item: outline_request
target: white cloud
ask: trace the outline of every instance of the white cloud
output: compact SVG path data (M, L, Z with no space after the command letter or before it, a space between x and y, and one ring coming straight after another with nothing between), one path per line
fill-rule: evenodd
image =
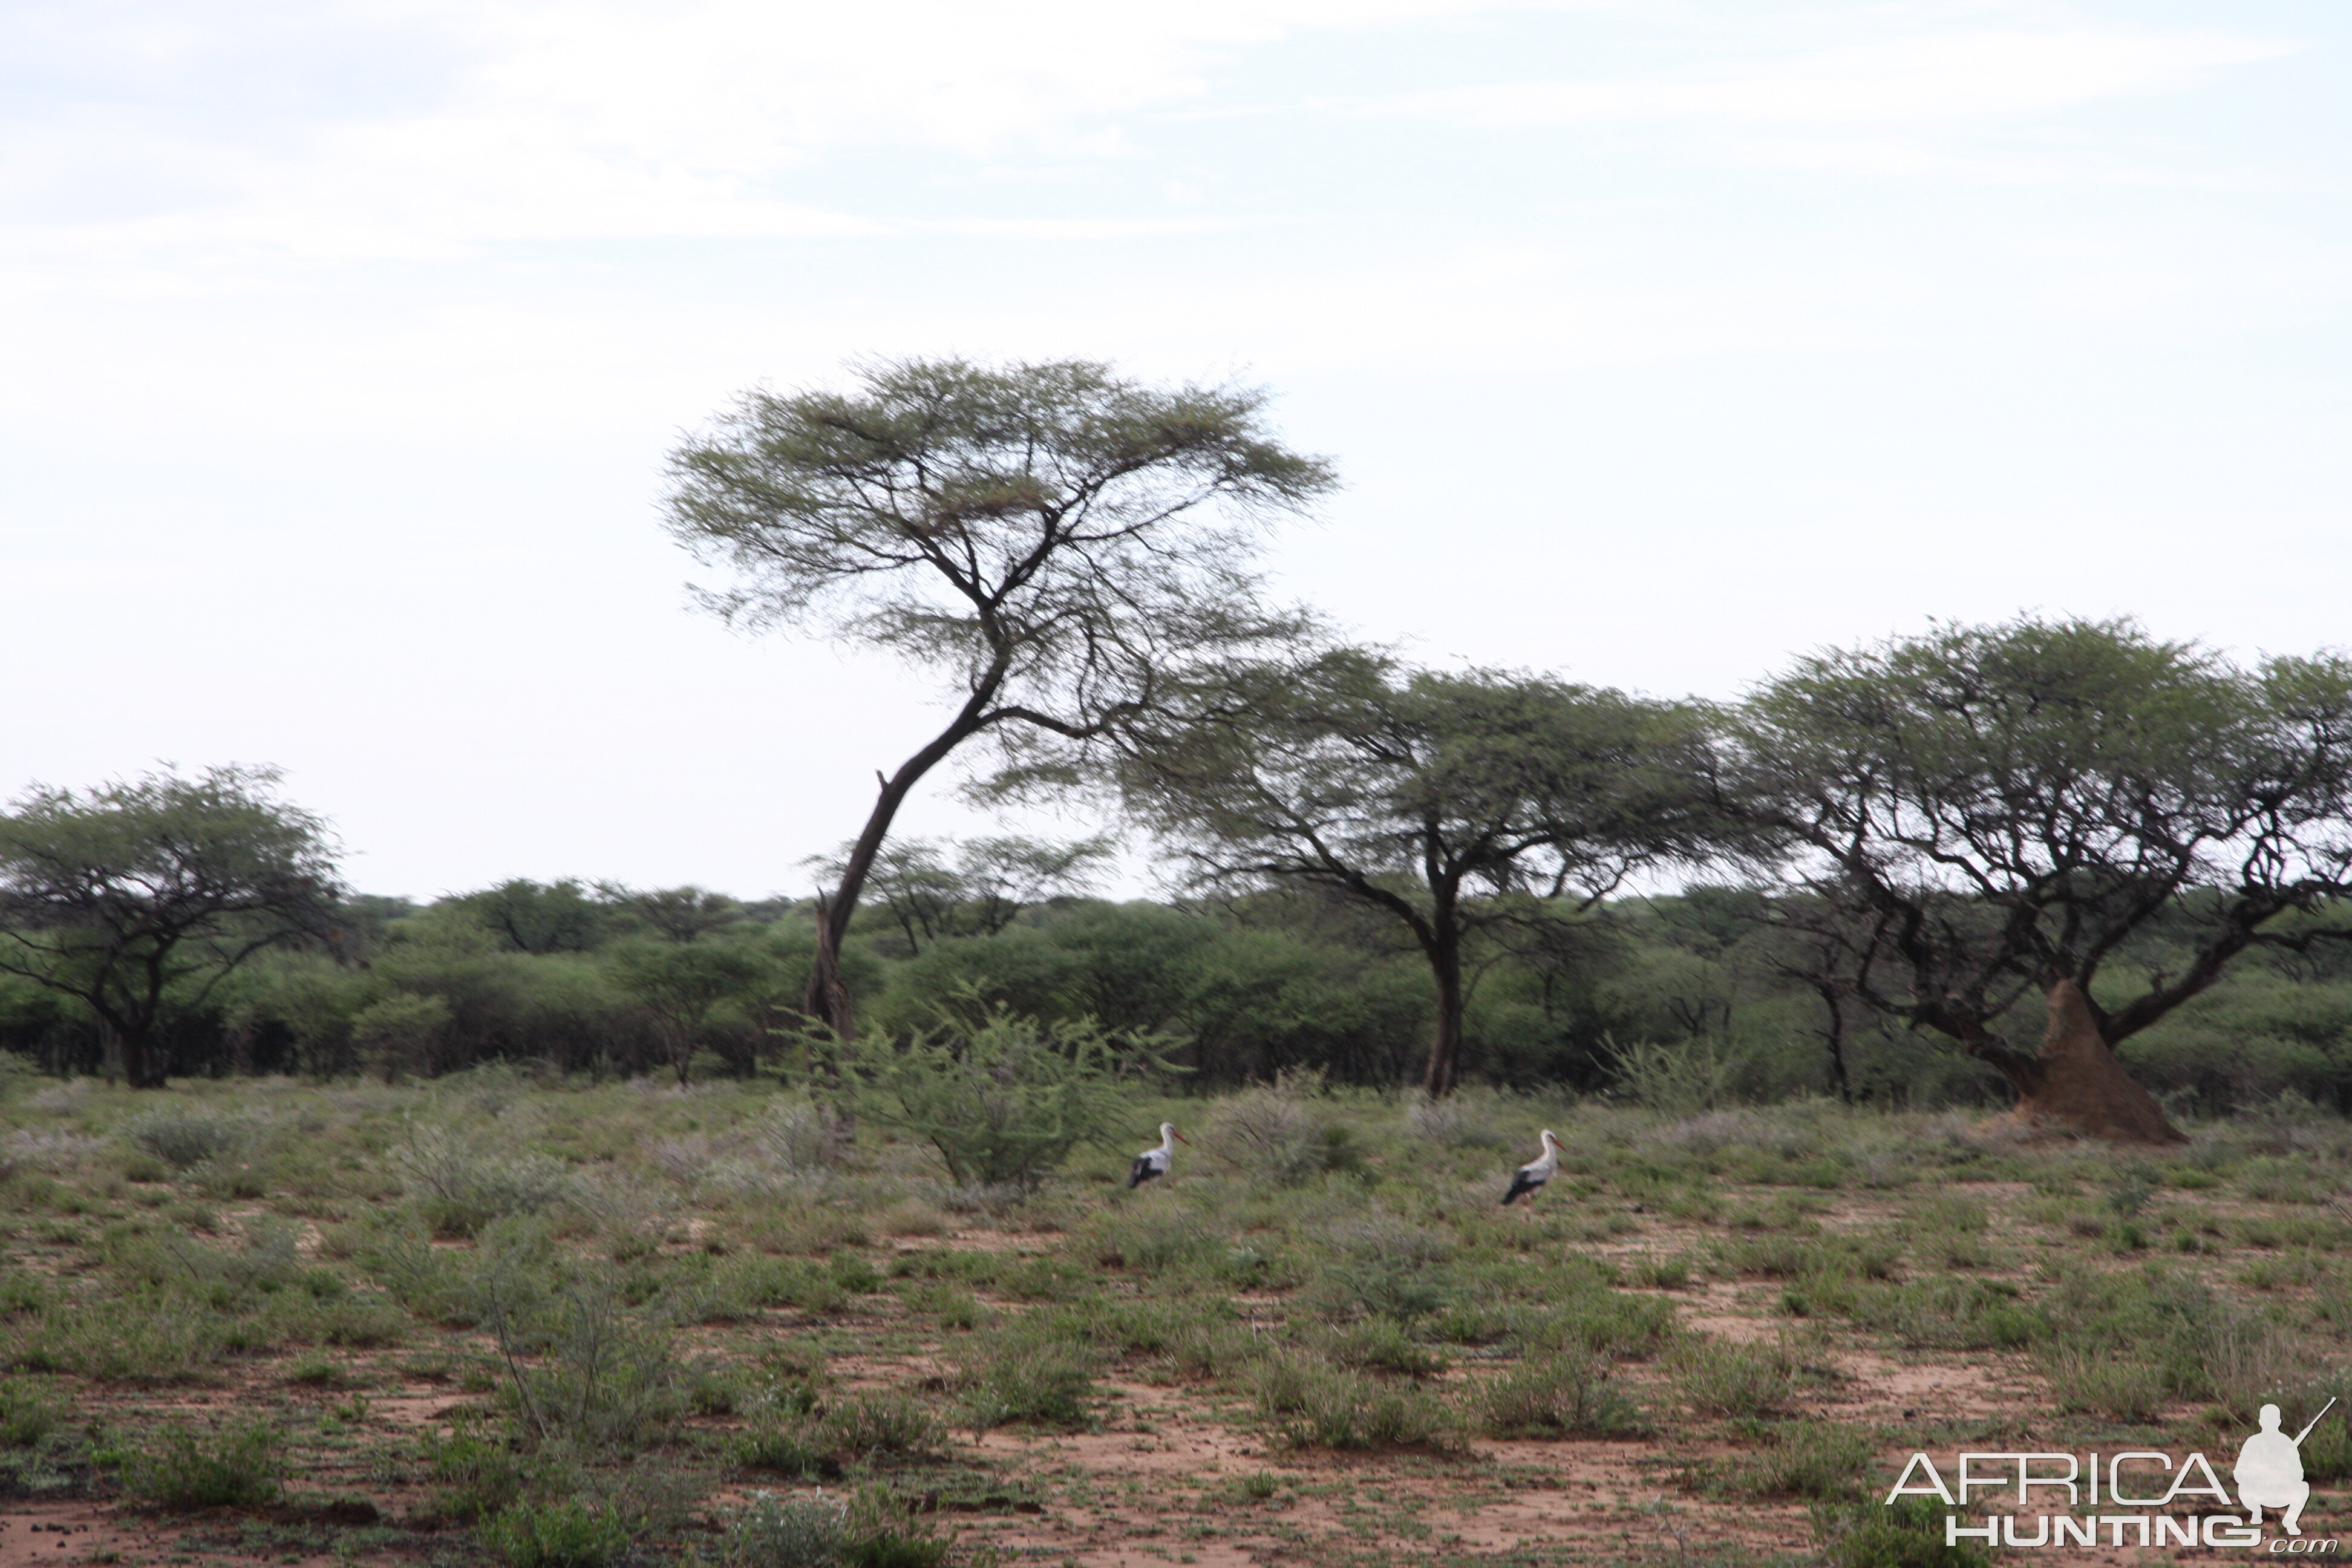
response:
M793 180L827 153L848 147L902 147L980 156L1014 148L1079 159L1118 155L1125 147L1113 116L1200 97L1203 68L1223 50L1309 28L1374 26L1418 16L1493 8L1498 0L1196 0L1191 5L1101 5L1090 0L1032 0L984 5L930 0L583 4L359 6L340 13L347 37L268 70L295 73L350 54L394 24L432 68L377 106L356 110L325 100L295 119L243 114L196 79L279 23L266 4L175 9L143 26L117 14L78 25L68 11L46 12L40 42L59 79L94 73L112 83L47 119L19 111L0 192L47 199L48 220L16 228L19 253L261 250L313 258L441 258L501 240L669 237L806 237L881 232L872 220L792 195ZM104 210L86 211L80 192L112 192Z
M1330 106L1361 112L1409 115L1497 127L1530 127L1611 121L1698 121L1829 126L1922 124L2037 114L2123 95L2168 89L2214 68L2277 58L2293 47L2285 43L2227 34L2158 34L2072 30L1954 32L1855 44L1803 56L1642 78L1528 82L1415 93Z

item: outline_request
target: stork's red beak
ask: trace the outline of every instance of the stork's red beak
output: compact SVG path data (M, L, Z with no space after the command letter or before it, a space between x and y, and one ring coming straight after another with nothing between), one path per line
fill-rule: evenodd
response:
M1171 1129L1171 1135L1179 1142L1189 1143L1189 1140L1185 1138L1183 1134Z

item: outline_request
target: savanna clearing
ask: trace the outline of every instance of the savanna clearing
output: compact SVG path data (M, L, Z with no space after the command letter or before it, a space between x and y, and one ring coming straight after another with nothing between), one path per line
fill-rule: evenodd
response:
M1125 1191L1128 1145L1086 1151L1034 1193L953 1187L929 1150L865 1125L853 1142L809 1103L768 1086L551 1083L493 1067L414 1087L259 1080L140 1092L18 1077L5 1100L5 1258L0 1279L0 1564L194 1563L822 1565L1255 1563L1973 1563L1943 1552L1940 1509L1906 1525L1878 1503L1910 1450L2234 1449L2267 1399L2296 1427L2343 1390L2352 1310L2352 1126L2294 1103L2192 1128L2189 1145L2158 1153L2011 1136L1979 1112L1900 1113L1808 1103L1678 1114L1466 1091L1444 1103L1273 1089L1140 1106L1132 1146L1166 1114L1192 1137L1171 1180ZM2305 1442L2311 1535L2337 1533L2352 1445L2333 1415ZM1546 1125L1563 1138L1562 1170L1530 1214L1496 1202ZM2036 1563L2165 1561L2160 1551L2011 1553Z

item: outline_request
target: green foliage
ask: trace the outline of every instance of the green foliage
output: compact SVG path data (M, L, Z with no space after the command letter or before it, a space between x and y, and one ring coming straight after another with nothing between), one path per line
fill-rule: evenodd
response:
M1280 1184L1297 1184L1329 1170L1351 1168L1360 1160L1347 1128L1314 1100L1315 1080L1294 1074L1271 1086L1249 1088L1222 1098L1200 1141L1204 1154L1253 1179Z
M1795 1368L1791 1356L1778 1348L1745 1346L1713 1340L1693 1339L1677 1347L1667 1363L1677 1389L1695 1410L1703 1415L1750 1419L1774 1413L1785 1405L1794 1390Z
M473 1131L447 1125L420 1124L410 1127L405 1142L394 1151L390 1163L401 1177L411 1205L438 1236L471 1237L499 1219L541 1213L566 1200L573 1191L570 1174L560 1163L541 1154L516 1151L491 1131Z
M1873 1458L1874 1444L1867 1431L1810 1420L1780 1422L1769 1428L1761 1450L1707 1468L1704 1484L1738 1496L1757 1498L1800 1497L1827 1502L1848 1501L1863 1496L1863 1484Z
M1601 1437L1627 1436L1643 1430L1645 1423L1638 1407L1612 1380L1606 1363L1591 1353L1568 1353L1525 1360L1482 1384L1474 1398L1480 1426L1488 1435L1500 1437Z
M1443 1310L1454 1298L1458 1283L1449 1265L1454 1249L1444 1237L1381 1212L1332 1226L1328 1237L1334 1254L1304 1292L1306 1300L1329 1317L1374 1314L1402 1321L1422 1319Z
M621 942L604 950L601 960L617 989L656 1016L669 1043L673 1061L682 1083L686 1079L691 1055L717 1009L729 1003L754 1002L776 990L780 975L779 955L762 943L714 937L687 942L652 938Z
M449 1002L440 995L396 993L359 1010L349 1020L350 1042L358 1062L390 1081L404 1073L425 1074L435 1070L441 1059L440 1047L450 1027L454 1015Z
M18 1378L0 1377L0 1445L16 1447L35 1447L60 1426L64 1418L64 1410L28 1382Z
M209 1107L183 1105L158 1107L129 1121L121 1134L135 1147L157 1158L176 1171L185 1172L199 1165L233 1155L251 1142L255 1131L249 1118Z
M1441 1019L1428 1086L1436 1093L1453 1089L1464 1008L1464 945L1490 931L1542 931L1559 923L1570 889L1596 899L1652 860L1704 857L1727 837L1700 788L1705 724L1696 710L1512 672L1406 670L1385 653L1345 647L1302 649L1273 662L1229 665L1177 700L1173 716L1141 715L1121 762L1126 801L1153 832L1185 849L1206 879L1242 889L1291 886L1356 904L1427 953Z
M1063 1163L1080 1143L1106 1143L1129 1126L1133 1085L1140 1075L1164 1067L1150 1038L1107 1033L1089 1019L1042 1022L967 998L946 1010L941 1023L902 1044L870 1036L839 1053L844 1072L857 1083L865 1113L884 1125L904 1130L934 1148L957 1183L1029 1187Z
M232 1426L214 1432L202 1432L176 1422L131 1451L122 1469L122 1485L130 1495L166 1508L259 1507L277 1500L284 1470L280 1433L258 1423Z
M725 1568L940 1568L948 1561L949 1542L934 1534L929 1523L881 1488L860 1488L845 1501L821 1496L783 1498L761 1491L728 1525L719 1556Z
M1450 1448L1458 1442L1459 1416L1435 1395L1414 1384L1395 1385L1360 1373L1345 1372L1314 1357L1286 1352L1268 1358L1258 1370L1255 1389L1259 1411L1277 1440L1294 1447L1351 1449L1395 1447Z
M1016 1424L1070 1429L1087 1426L1093 1421L1094 1379L1103 1361L1097 1347L1049 1321L1032 1321L1024 1317L990 1333L959 1377L966 1422L975 1432Z
M167 1014L200 1005L226 976L263 950L329 932L341 892L324 822L275 798L276 771L219 766L189 779L166 771L85 791L34 786L0 817L0 970L76 1000L115 1033L126 1076L135 1088L161 1085L171 1065L153 1037Z
M821 1496L780 1497L761 1491L729 1523L720 1553L726 1568L839 1568L848 1535L843 1505L835 1500Z
M2196 644L2159 640L2133 622L2024 617L1997 626L1941 626L1923 635L1804 658L1750 699L1735 726L1740 789L1756 816L1797 852L1810 897L1781 901L1778 913L1812 944L1826 982L1851 981L1853 998L1903 1022L1990 1047L2000 1033L1994 993L2061 975L2102 993L2098 1029L2113 1044L2152 1026L2199 989L2165 977L2213 969L2347 892L2347 825L2352 817L2352 659L2272 658L2246 669ZM1891 921L1906 932L1901 991L1858 980ZM2179 952L2177 963L2147 957L2142 933Z
M1829 1568L1990 1568L1992 1559L1982 1544L1973 1540L1946 1545L1945 1526L1948 1509L1934 1500L1906 1497L1886 1507L1874 1498L1849 1504L1817 1507L1812 1515L1813 1531Z
M611 1511L575 1499L548 1503L520 1500L507 1506L479 1527L482 1543L513 1568L605 1568L628 1549L632 1533L627 1522Z
M432 1478L443 1489L436 1500L438 1512L460 1522L471 1522L499 1514L520 1499L527 1477L522 1460L506 1442L481 1435L470 1423L460 1423L446 1439L428 1431L423 1437L424 1455Z

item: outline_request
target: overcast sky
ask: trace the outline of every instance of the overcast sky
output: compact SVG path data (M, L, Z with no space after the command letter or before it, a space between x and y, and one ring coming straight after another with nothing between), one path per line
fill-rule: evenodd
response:
M1140 374L1262 382L1292 442L1334 458L1349 487L1275 556L1284 588L1427 660L1534 667L1665 694L1731 695L1799 650L2021 610L2121 614L2251 655L2347 643L2352 12L2338 0L1482 4L1475 0L908 0L514 4L505 0L16 0L0 12L0 473L1 795L177 763L277 763L291 796L338 823L361 887L424 898L524 874L806 892L798 862L854 831L872 788L937 719L924 681L821 647L735 636L688 607L693 565L656 527L665 452L743 386L824 383L863 353L1107 357ZM917 831L977 831L940 778L909 814Z

